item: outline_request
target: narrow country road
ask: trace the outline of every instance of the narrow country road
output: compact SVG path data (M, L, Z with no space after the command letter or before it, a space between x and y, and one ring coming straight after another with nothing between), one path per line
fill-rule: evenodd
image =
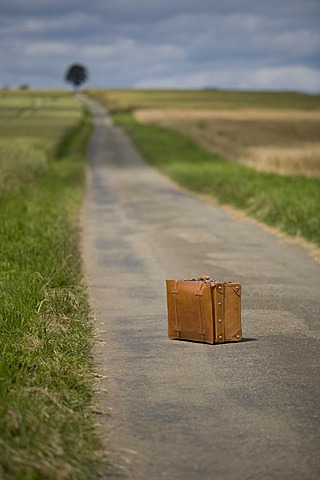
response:
M83 215L83 243L85 267L97 325L96 359L101 376L97 381L98 422L114 465L105 472L105 478L143 480L287 480L318 480L320 476L320 433L319 428L320 368L319 333L320 313L320 267L301 247L280 242L278 238L250 221L237 219L226 211L183 191L144 163L124 133L110 123L103 108L86 99L94 117L95 129L89 149L90 180ZM207 273L215 278L242 282L242 304L244 341L236 344L210 345L167 340L165 278L189 278Z

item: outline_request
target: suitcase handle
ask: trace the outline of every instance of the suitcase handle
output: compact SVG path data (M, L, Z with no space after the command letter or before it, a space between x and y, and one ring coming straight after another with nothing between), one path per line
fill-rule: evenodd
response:
M213 279L213 278L206 275L204 275L199 277L198 277L194 279L190 279L193 281L209 283L222 283L224 284L233 283L229 281L225 281Z
M212 280L210 276L206 275L203 275L199 277L195 280L202 281L210 281Z

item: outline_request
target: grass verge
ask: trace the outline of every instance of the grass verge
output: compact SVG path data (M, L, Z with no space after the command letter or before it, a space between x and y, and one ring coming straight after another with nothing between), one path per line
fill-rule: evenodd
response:
M138 123L130 113L113 113L114 122L124 127L144 156L151 164L185 187L200 193L212 195L222 204L228 204L244 210L247 214L269 225L274 226L293 236L300 236L320 246L320 178L306 178L302 176L281 176L273 173L259 172L247 166L235 163L205 151L193 140L185 135L160 126Z
M82 282L79 236L77 221L79 209L83 197L85 174L85 147L91 131L90 117L86 114L73 134L60 145L58 158L50 158L46 148L23 139L17 153L12 146L2 145L3 158L11 152L15 167L2 163L0 186L1 215L0 246L1 255L0 288L0 476L7 480L80 479L86 480L97 478L100 461L97 440L91 413L93 364L91 354L93 336L87 292Z

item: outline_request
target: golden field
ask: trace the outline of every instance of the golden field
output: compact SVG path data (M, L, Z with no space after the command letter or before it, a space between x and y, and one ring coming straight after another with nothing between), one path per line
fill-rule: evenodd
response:
M254 167L259 170L272 171L283 175L300 174L307 176L320 176L320 111L308 109L271 108L223 108L218 109L180 108L144 108L135 110L135 116L139 122L159 124L182 132L194 138L207 150L225 157Z

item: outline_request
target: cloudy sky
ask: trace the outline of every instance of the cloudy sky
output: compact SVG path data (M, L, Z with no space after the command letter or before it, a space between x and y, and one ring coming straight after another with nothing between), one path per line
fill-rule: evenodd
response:
M320 0L76 0L0 0L0 54L1 66L0 85L18 86L25 83L35 88L60 87L66 86L63 79L67 67L74 62L85 64L91 76L87 86L122 88L196 88L213 87L231 89L286 89L320 93Z

